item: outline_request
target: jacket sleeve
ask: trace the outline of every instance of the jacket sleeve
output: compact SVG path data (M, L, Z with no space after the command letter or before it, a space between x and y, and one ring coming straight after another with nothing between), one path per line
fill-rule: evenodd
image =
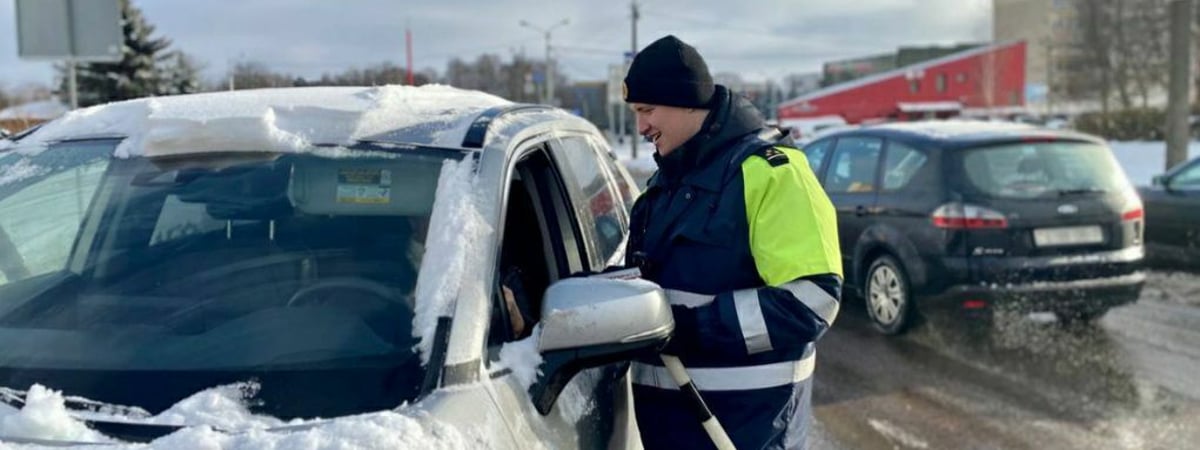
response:
M719 354L742 356L776 350L798 350L820 338L836 319L843 277L834 208L800 151L783 146L764 150L746 160L742 165L747 220L749 224L751 252L765 287L720 293L710 302L695 308L673 305L678 343L668 348L668 352L702 351L710 355ZM695 295L669 291L667 295Z

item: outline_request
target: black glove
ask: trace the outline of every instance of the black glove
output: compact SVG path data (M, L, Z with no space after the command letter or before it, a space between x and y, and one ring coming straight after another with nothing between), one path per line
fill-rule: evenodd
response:
M675 321L675 327L671 338L662 353L679 356L698 345L698 320L694 309L679 305L672 305L671 307L673 316Z

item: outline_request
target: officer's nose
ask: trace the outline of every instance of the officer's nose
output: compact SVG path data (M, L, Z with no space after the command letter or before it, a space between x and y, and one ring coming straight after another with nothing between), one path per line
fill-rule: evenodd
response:
M636 120L637 131L640 135L645 136L650 132L650 124L644 119L639 116Z

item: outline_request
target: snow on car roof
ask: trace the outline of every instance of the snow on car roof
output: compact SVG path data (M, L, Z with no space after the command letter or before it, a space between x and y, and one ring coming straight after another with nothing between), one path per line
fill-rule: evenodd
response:
M115 153L120 157L155 156L222 151L266 151L297 152L315 145L346 145L363 139L408 144L458 147L476 114L489 107L510 104L507 100L489 94L439 85L418 87L403 86L361 87L314 87L266 89L147 98L113 103L72 111L58 120L46 124L22 140L20 147L36 147L63 140L96 137L126 137Z
M899 131L925 135L932 138L949 138L967 135L1027 132L1037 130L1038 128L1025 124L1009 122L996 122L965 120L942 120L938 121L898 122L876 125L871 128Z
M1010 140L1016 138L1039 138L1064 139L1102 143L1097 137L1069 130L1056 130L1018 122L953 119L955 120L932 120L913 122L895 122L870 126L863 129L889 131L912 134L930 139L953 142L963 144L987 142L997 140Z

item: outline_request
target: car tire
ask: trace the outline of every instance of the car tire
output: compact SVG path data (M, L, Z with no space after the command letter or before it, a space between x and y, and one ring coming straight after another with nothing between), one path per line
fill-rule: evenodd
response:
M898 335L907 330L912 324L915 312L909 281L901 264L891 255L883 255L874 260L867 270L862 291L868 314L877 330L887 335Z

